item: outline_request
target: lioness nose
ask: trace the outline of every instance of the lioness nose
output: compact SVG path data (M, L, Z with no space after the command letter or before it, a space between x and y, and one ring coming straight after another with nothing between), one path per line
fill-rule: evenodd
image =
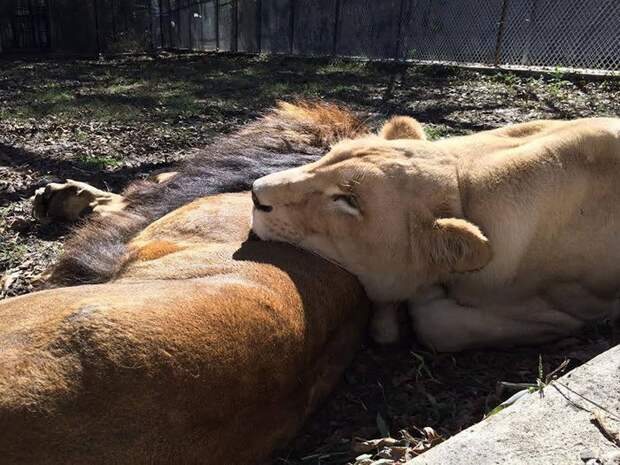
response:
M272 208L274 207L262 204L261 204L254 190L252 190L252 200L255 208L263 212L270 212L274 209Z

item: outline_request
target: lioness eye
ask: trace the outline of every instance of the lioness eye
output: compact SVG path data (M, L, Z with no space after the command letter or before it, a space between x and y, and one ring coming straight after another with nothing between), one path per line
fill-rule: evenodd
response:
M342 194L338 194L333 196L333 201L336 202L343 202L347 206L354 210L359 210L359 205L357 200L355 196L351 195Z

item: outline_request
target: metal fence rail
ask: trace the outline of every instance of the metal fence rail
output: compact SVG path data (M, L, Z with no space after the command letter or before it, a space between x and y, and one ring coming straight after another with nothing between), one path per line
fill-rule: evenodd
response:
M0 40L13 45L32 43L31 39L20 38L19 23L24 32L55 49L67 49L82 44L81 50L105 52L143 49L211 50L274 53L310 56L335 56L521 66L552 67L614 71L620 70L620 0L83 0L2 0L15 4L11 19L7 21L6 8L0 8ZM49 17L47 22L42 14L47 6ZM49 26L53 33L36 31Z

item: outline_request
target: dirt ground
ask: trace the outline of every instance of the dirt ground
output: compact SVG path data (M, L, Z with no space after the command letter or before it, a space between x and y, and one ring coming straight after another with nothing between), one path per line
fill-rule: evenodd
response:
M341 102L368 116L370 125L377 125L390 114L408 114L423 122L430 138L445 137L540 118L571 118L620 114L620 78L589 80L554 74L543 77L447 68L347 62L340 60L310 60L260 56L189 55L130 57L97 61L30 58L0 59L0 299L28 292L38 276L60 251L68 230L59 226L40 226L30 218L30 199L36 188L55 180L78 179L116 192L129 182L191 155L193 150L206 145L215 134L229 132L273 105L276 99L311 97ZM402 429L415 438L423 437L423 427L430 427L445 438L480 420L513 392L497 390L498 381L535 382L541 372L549 373L567 358L572 368L610 347L610 328L603 323L573 337L548 346L507 351L482 351L448 355L432 355L413 343L385 349L368 342L358 355L337 390L292 444L284 445L272 464L349 464L358 454L351 449L353 438L373 439L389 434L398 438Z

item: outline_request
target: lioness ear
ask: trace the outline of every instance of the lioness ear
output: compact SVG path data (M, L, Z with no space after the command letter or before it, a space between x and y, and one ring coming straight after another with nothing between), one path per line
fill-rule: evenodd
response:
M430 249L431 261L443 271L452 272L465 272L478 270L484 267L491 260L492 254L488 239L484 236L478 227L465 220L454 218L441 218L434 222L431 234Z
M416 120L410 117L404 116L396 116L391 118L385 123L380 132L380 136L387 140L402 139L414 139L425 140L426 138L424 131L420 123Z

